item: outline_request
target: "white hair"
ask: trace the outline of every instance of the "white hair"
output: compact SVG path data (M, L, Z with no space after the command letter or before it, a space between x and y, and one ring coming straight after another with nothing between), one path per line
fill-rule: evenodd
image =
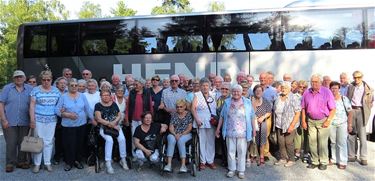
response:
M235 90L239 90L241 93L243 90L243 89L241 85L237 84L233 84L231 88L231 91Z

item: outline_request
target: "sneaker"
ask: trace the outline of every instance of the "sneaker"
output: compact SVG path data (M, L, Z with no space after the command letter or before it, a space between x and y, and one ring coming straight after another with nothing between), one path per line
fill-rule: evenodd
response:
M32 170L33 173L39 173L40 169L40 165L35 165L33 169Z
M46 168L48 172L52 172L53 170L51 165L45 165Z
M239 171L238 176L240 179L244 179L245 177L245 173L244 172L240 172Z
M126 158L122 158L119 163L120 163L120 164L124 170L129 170L127 163Z
M111 164L111 161L106 161L106 166L108 175L109 174L114 174L114 171Z
M289 161L283 166L288 167L290 167L296 164L295 163L294 161Z
M235 174L235 172L233 171L228 171L226 175L228 178L232 178Z
M278 161L273 164L275 165L284 165L288 162L286 160L282 159L278 160Z
M169 172L171 172L172 171L171 164L167 164L166 166L165 164L164 171Z
M187 171L187 167L184 165L183 164L180 168L179 172L184 173L188 172Z

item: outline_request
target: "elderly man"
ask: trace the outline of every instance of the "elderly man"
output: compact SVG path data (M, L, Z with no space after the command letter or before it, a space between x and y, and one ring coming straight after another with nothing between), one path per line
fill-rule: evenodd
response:
M330 132L329 127L334 116L335 115L336 107L335 101L332 92L327 88L322 86L321 79L319 75L313 75L311 78L311 88L305 91L302 97L302 127L308 130L308 138L310 146L311 157L312 163L306 167L313 169L317 167L321 170L326 170L329 161L328 154L328 140Z
M341 95L345 95L346 97L348 90L349 84L349 80L347 74L345 73L341 73L340 76L340 93Z
M92 78L92 74L90 70L86 69L84 69L81 74L82 74L82 80L83 78L86 82L87 81Z
M212 89L213 86L214 88L214 83L216 75L217 74L211 73L208 75L208 78L211 84L210 83Z
M244 71L240 71L237 75L236 78L237 84L240 84L244 81L242 80L246 80L246 73Z
M62 74L62 76L66 78L67 82L68 81L72 78L73 74L72 76L72 70L68 68L64 68Z
M272 85L273 84L275 80L274 79L274 73L272 71L268 71L267 74L267 79L268 85Z
M231 83L232 82L231 75L228 73L226 73L223 78L224 80L224 82L227 82Z
M329 88L329 86L332 81L330 77L326 75L327 76L323 76L323 80L322 84L324 87Z
M370 114L373 103L374 98L373 94L373 90L363 79L363 74L359 71L354 71L353 76L354 82L349 85L347 96L351 102L353 110L353 117L352 121L353 127L353 132L349 136L348 143L349 141L349 158L348 160L352 162L356 161L357 149L357 137L359 138L360 146L360 160L362 165L367 165L367 150L366 129L366 125L369 119Z
M223 82L224 82L223 78L219 75L215 77L214 82L214 87L213 85L212 91L214 94L216 99L218 99L221 95L221 94L220 90Z
M28 134L29 128L35 128L35 123L30 122L29 114L30 94L32 90L32 86L25 83L26 78L24 72L20 70L16 70L13 74L13 83L5 85L0 95L0 114L1 122L4 134L6 151L6 161L5 172L13 172L15 165L18 168L26 169L30 168L27 158L26 153L20 151L20 145L24 136Z
M163 90L161 99L161 103L159 107L159 109L163 109L169 113L173 113L176 112L176 101L180 99L184 99L188 96L187 95L186 91L178 87L180 79L179 78L177 75L172 75L170 78L170 87Z
M287 73L286 72L283 76L283 81L287 81L291 82L292 81L292 77L291 74Z

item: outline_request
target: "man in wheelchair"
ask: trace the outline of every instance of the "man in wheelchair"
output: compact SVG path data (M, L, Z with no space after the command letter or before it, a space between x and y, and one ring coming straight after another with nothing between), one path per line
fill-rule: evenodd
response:
M142 124L135 129L135 132L133 138L136 149L135 152L135 157L136 157L138 161L140 166L142 166L145 161L149 161L152 163L157 163L159 160L159 149L158 151L160 135L165 132L168 128L169 127L165 124L153 123L152 120L152 113L150 112L145 112L141 114Z
M181 166L179 171L184 173L187 172L187 168L185 164L186 162L186 143L192 139L191 131L192 129L192 117L191 113L186 110L187 102L183 99L181 99L176 102L176 113L171 113L171 119L169 127L169 133L167 137L168 146L166 156L167 154L167 164L164 168L164 171L171 172L172 170L172 165L171 165L176 143L177 142L179 153L181 160Z

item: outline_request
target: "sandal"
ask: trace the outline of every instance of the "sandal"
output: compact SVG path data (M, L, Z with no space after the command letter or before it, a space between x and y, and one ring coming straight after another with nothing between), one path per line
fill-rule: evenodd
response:
M258 166L261 166L263 164L264 166L265 162L264 157L260 157L259 161Z

